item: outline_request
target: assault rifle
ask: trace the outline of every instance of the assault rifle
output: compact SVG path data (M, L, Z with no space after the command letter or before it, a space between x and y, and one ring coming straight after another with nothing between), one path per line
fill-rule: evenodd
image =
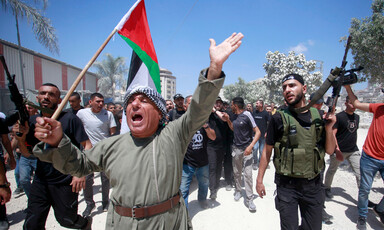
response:
M356 83L358 80L357 76L355 72L359 71L363 69L360 65L360 67L348 70L344 70L347 64L347 56L352 38L349 35L347 42L341 66L331 70L330 74L325 81L316 92L314 96L309 104L303 107L295 109L294 108L295 112L299 113L307 110L323 96L331 86L333 87L332 96L328 98L325 104L329 107L327 114L333 113L335 110L338 98L340 96L340 92L343 85L350 85Z
M363 67L359 67L354 69L346 70L345 69L347 62L346 60L352 38L349 35L347 42L341 66L340 68L336 67L336 68L331 70L331 74L334 76L337 76L333 82L332 83L333 90L332 91L332 96L328 98L325 104L329 107L328 112L328 114L333 113L335 110L338 98L340 96L340 92L343 85L350 85L355 83L358 81L355 72L359 71L363 69Z
M8 81L8 87L11 95L10 97L14 104L15 104L17 112L16 113L11 115L9 120L11 120L8 125L13 125L19 119L22 126L26 123L24 122L29 120L29 115L27 109L26 110L24 99L20 93L17 86L15 82L15 77L14 73L11 77L11 74L10 74L3 55L0 55L0 59L6 73ZM15 133L19 136L22 136L22 133Z

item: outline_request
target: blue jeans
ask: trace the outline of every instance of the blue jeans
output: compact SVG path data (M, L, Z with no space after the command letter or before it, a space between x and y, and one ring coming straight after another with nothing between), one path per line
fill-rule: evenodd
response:
M31 179L34 171L36 170L37 160L38 159L33 156L31 156L27 158L23 156L21 156L19 162L19 170L20 184L24 191L27 196L28 197L29 197L31 185Z
M359 216L367 218L368 208L368 196L370 192L372 185L374 177L378 171L379 171L383 180L384 180L384 160L379 160L367 155L363 150L362 155L360 161L360 170L361 178L358 196L358 212ZM382 208L384 201L384 197L379 204L378 208Z
M255 165L257 162L257 164L259 163L259 159L261 158L263 150L265 143L265 139L264 135L262 135L254 146L253 149L253 157Z
M16 154L18 153L14 153L15 156L16 166L14 171L15 179L17 187L18 188L20 187L19 178L20 178L19 175L19 157L16 157Z
M206 200L208 192L209 180L209 165L208 165L198 168L193 167L187 164L183 164L183 168L182 177L180 188L181 193L185 201L185 203L188 209L188 200L190 184L191 184L193 176L196 175L196 176L198 183L198 200L201 201Z

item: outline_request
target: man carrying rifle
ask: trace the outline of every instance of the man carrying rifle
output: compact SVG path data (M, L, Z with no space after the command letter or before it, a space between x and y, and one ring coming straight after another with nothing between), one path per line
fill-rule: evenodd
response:
M325 153L333 153L335 148L335 141L332 128L336 120L332 113L328 118L329 121L325 124L317 109L311 108L301 113L296 113L295 109L300 108L305 106L305 95L307 88L301 75L295 74L288 74L282 80L283 96L288 105L287 109L275 113L272 117L268 126L267 132L266 143L260 162L256 188L257 192L262 199L266 194L263 178L272 153L272 149L274 149L274 157L273 159L276 170L275 181L277 188L277 195L275 199L275 205L280 214L280 221L281 229L313 229L318 230L322 228L322 215L324 195L320 173L324 167L324 157ZM298 206L300 210L302 222L299 228L298 217Z
M46 221L50 209L52 206L57 221L64 227L76 229L91 229L92 217L85 218L77 214L78 204L78 194L85 184L85 179L63 174L53 168L52 164L38 160L34 178L29 192L27 214L24 224L24 229L44 229ZM78 148L82 145L89 149L91 146L80 119L75 115L69 112L62 112L58 119L62 125L62 130L69 138L72 143ZM31 148L39 141L33 136L37 118L42 117L50 117L51 113L43 112L40 114L30 117L29 122L26 127L15 125L14 130L22 133L21 137L17 136L22 154L30 155L32 153ZM55 110L61 101L60 96L60 92L57 86L49 83L45 83L38 90L37 100L42 108L47 109Z

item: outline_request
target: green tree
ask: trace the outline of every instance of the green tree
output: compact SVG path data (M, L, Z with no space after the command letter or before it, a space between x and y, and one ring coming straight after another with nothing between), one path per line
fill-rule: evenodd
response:
M125 58L121 57L114 58L112 55L107 53L105 54L106 58L100 62L95 62L92 66L96 68L98 74L102 76L98 81L99 92L105 95L111 95L114 100L115 98L115 94L116 88L125 89L125 82L124 75L127 70L125 63Z
M352 18L351 25L349 32L352 36L352 40L350 45L354 60L353 66L362 66L364 67L361 78L362 81L368 80L373 83L377 82L380 83L384 81L384 10L384 0L375 0L372 4L371 8L372 10L372 16L362 19ZM341 39L346 41L346 36Z
M37 40L43 45L47 48L53 53L59 53L58 40L56 36L54 27L52 26L49 18L44 17L41 13L45 10L47 6L48 0L37 0L31 1L34 3L26 3L22 1L18 0L0 0L2 7L5 12L10 12L16 17L16 21L20 18L27 18L28 23L32 23L32 28Z

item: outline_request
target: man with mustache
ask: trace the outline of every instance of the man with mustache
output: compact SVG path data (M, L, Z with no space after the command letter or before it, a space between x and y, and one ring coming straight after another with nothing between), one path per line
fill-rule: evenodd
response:
M88 174L95 171L104 171L109 178L113 189L106 224L107 229L192 229L184 201L179 192L182 170L182 165L186 149L195 132L200 129L208 118L216 98L224 82L224 74L222 70L222 66L229 56L240 46L243 35L234 33L217 47L214 40L210 39L211 44L209 49L210 61L210 66L200 73L199 82L188 111L181 117L165 126L166 112L165 101L158 92L148 86L135 86L128 89L124 105L127 122L131 132L103 140L88 151L83 153L69 143L68 138L62 134L60 122L47 118L39 119L39 129L36 129L35 136L42 141L34 150L40 158L52 162L59 170L79 176ZM46 143L59 148L43 150Z
M24 224L24 229L44 229L46 221L51 206L54 211L56 219L62 227L78 229L90 229L93 218L86 218L77 214L78 202L78 194L84 186L85 178L73 177L67 173L63 174L55 169L52 164L38 160L34 179L29 190L27 213ZM68 141L78 148L82 145L86 148L90 148L91 146L80 119L70 112L62 112L58 119L62 125L61 134L64 132L68 137ZM40 114L30 117L29 124L25 127L17 125L14 126L14 131L21 131L22 137L16 135L22 155L32 155L31 148L39 142L33 135L35 129L36 121L42 117L49 117L53 114L43 110ZM56 85L49 83L44 83L38 90L37 100L40 106L45 109L51 109L53 113L57 109L59 102L61 104L60 91Z
M322 225L322 214L324 199L324 193L320 173L325 166L324 157L325 153L332 154L336 146L332 128L336 120L334 114L330 114L325 124L319 113L318 109L312 108L301 113L296 113L294 109L304 107L305 105L305 95L307 88L301 75L295 74L288 74L282 80L283 96L288 105L287 109L275 113L270 120L267 131L266 144L263 151L260 162L256 188L257 192L262 199L266 194L263 178L272 153L272 149L274 149L274 157L273 159L276 170L275 177L275 183L277 187L277 195L275 199L275 205L280 214L280 221L281 229L321 229ZM301 224L300 228L298 222L298 207L300 208L301 218Z

